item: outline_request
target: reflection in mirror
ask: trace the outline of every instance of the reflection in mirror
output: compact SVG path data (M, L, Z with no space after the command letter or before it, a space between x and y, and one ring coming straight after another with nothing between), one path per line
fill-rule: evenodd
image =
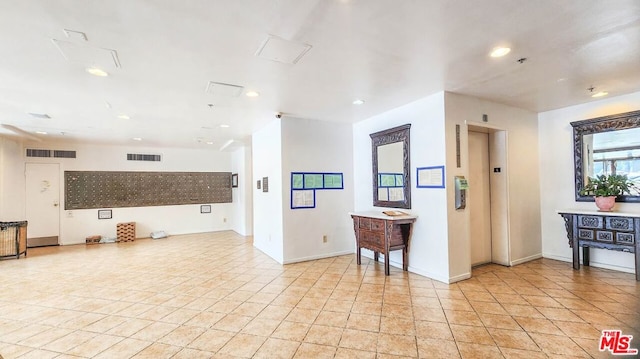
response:
M570 123L574 129L574 155L576 190L576 200L581 201L594 200L589 196L583 196L579 194L579 189L583 187L590 176L617 174L625 175L634 182L636 186L640 185L640 111L626 113ZM622 202L640 202L640 193L636 190L629 195L618 196L617 201Z
M584 183L587 183L588 177L594 177L600 175L609 175L614 174L625 175L636 185L636 189L632 189L631 195L640 195L638 191L640 184L640 128L634 128L630 129L585 135L583 136L584 152Z
M373 194L374 198L374 206L380 206L398 208L411 208L409 166L409 136L410 124L375 133L370 135L372 139Z
M378 199L384 201L402 201L404 198L404 180L403 157L403 142L397 142L391 144L383 145L378 147Z

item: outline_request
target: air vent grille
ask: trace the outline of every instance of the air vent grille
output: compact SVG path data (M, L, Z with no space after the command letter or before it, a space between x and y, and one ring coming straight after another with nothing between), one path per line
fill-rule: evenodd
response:
M54 150L54 157L59 158L76 158L76 151L64 150Z
M51 150L45 149L27 149L26 152L27 157L51 157Z
M132 161L154 161L156 162L161 161L161 155L153 154L133 154L129 153L128 155L127 153L127 160Z

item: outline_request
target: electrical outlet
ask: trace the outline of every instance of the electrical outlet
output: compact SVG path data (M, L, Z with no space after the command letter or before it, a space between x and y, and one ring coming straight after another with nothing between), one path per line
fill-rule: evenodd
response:
M328 239L328 236L327 235L323 235L323 243L327 243Z
M69 218L73 218L73 212L71 211L67 211L67 217Z
M223 223L226 223L227 222L227 218L223 218Z

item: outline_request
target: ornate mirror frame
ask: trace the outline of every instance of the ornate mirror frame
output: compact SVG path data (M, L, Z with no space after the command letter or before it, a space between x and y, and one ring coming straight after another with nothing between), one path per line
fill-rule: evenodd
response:
M579 121L571 122L573 128L574 156L575 190L575 200L584 202L589 201L594 201L593 196L580 195L579 191L585 185L584 181L583 152L583 135L593 134L640 127L640 111L629 112ZM640 196L621 195L616 198L616 202L640 202Z
M373 205L379 207L403 208L407 209L411 209L411 194L410 165L410 130L411 124L407 124L371 134L370 135L372 142L372 159L373 181ZM379 200L378 189L378 147L402 141L403 145L403 170L404 180L403 184L404 198L402 201L391 201Z

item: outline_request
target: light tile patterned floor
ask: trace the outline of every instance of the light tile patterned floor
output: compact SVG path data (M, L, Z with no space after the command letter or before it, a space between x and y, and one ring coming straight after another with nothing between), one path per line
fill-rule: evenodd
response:
M640 348L640 287L632 275L589 267L574 272L570 264L551 260L538 260L510 268L490 264L474 270L472 279L449 285L392 268L391 276L385 278L383 265L363 258L363 266L357 266L352 255L281 266L253 247L250 240L228 231L117 244L39 248L30 250L28 259L0 261L0 353L5 359L16 358L321 358L488 358L609 357L597 349L601 329L619 329L635 336L632 345Z

